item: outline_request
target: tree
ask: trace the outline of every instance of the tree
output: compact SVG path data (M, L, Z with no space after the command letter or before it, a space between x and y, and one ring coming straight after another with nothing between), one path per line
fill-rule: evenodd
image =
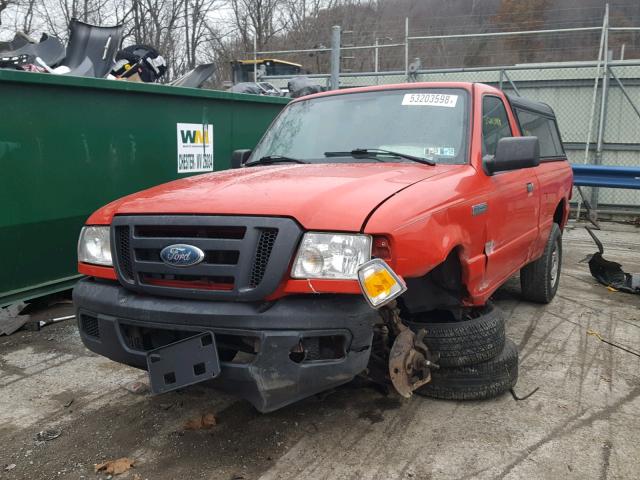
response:
M184 24L186 65L188 69L194 68L198 62L199 50L206 41L208 35L211 31L209 19L210 15L216 11L219 5L218 0L186 0L184 4Z
M8 8L12 3L15 3L11 0L0 0L0 25L2 25L2 12Z
M229 0L234 16L234 20L238 35L239 35L246 51L251 51L253 48L253 38L255 37L258 50L263 50L271 39L276 35L284 30L284 28L281 22L281 12L280 8L283 4L284 0Z
M546 15L550 5L551 0L502 0L498 13L493 20L494 24L504 31L533 30L544 28ZM545 45L545 40L538 35L532 38L532 36L509 36L502 41L504 54L500 57L512 63L525 62L533 62L540 53Z

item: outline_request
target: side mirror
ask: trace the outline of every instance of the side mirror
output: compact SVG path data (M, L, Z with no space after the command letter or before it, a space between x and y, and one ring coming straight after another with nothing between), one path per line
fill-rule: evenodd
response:
M253 150L247 149L241 149L233 151L231 161L231 168L235 169L243 166L249 158Z
M507 171L525 168L535 167L540 164L539 147L539 142L537 137L530 136L528 137L507 137L501 138L498 142L495 155L484 160L484 167L485 171L489 176L501 171Z

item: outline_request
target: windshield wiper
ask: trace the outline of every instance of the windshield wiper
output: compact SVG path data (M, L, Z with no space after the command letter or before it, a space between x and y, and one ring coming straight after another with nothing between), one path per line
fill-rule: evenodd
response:
M349 156L353 156L355 157L365 155L385 154L388 155L406 159L416 162L433 166L437 164L433 161L426 158L411 155L377 148L358 148L353 150L341 152L340 151L330 152L325 152L325 157Z
M264 156L259 159L248 164L249 165L262 164L285 163L292 163L305 164L309 163L299 159L290 157L278 155L267 155L269 156Z

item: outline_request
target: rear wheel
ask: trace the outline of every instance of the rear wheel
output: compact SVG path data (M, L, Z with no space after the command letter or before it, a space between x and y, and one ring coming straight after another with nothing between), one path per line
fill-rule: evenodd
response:
M530 263L521 269L520 273L521 289L523 297L527 300L539 303L549 303L554 297L557 291L560 278L562 258L562 235L559 225L554 223L551 230L543 255L537 260Z
M428 397L451 400L478 400L492 398L510 390L516 384L518 375L518 352L515 343L507 338L504 347L499 355L489 361L462 367L442 368L431 371L432 378L430 383L416 390L417 394Z

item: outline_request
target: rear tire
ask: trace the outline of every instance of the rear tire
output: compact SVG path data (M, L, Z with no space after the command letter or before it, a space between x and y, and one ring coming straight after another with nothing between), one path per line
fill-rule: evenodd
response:
M539 259L534 261L523 267L520 271L520 278L522 295L524 299L539 303L548 304L554 297L557 291L560 278L562 258L562 235L559 225L554 223L551 230L543 255Z
M503 349L505 342L505 321L503 312L492 304L488 303L481 315L469 320L454 322L422 322L406 321L407 325L416 333L421 329L426 329L426 336L424 342L431 352L440 355L436 362L439 366L446 367L471 365L489 360L499 354Z
M433 398L451 400L479 400L493 398L508 391L516 384L518 375L518 352L515 343L507 338L502 352L496 357L486 362L463 367L443 368L431 371L432 378L431 382L415 391L419 395Z

